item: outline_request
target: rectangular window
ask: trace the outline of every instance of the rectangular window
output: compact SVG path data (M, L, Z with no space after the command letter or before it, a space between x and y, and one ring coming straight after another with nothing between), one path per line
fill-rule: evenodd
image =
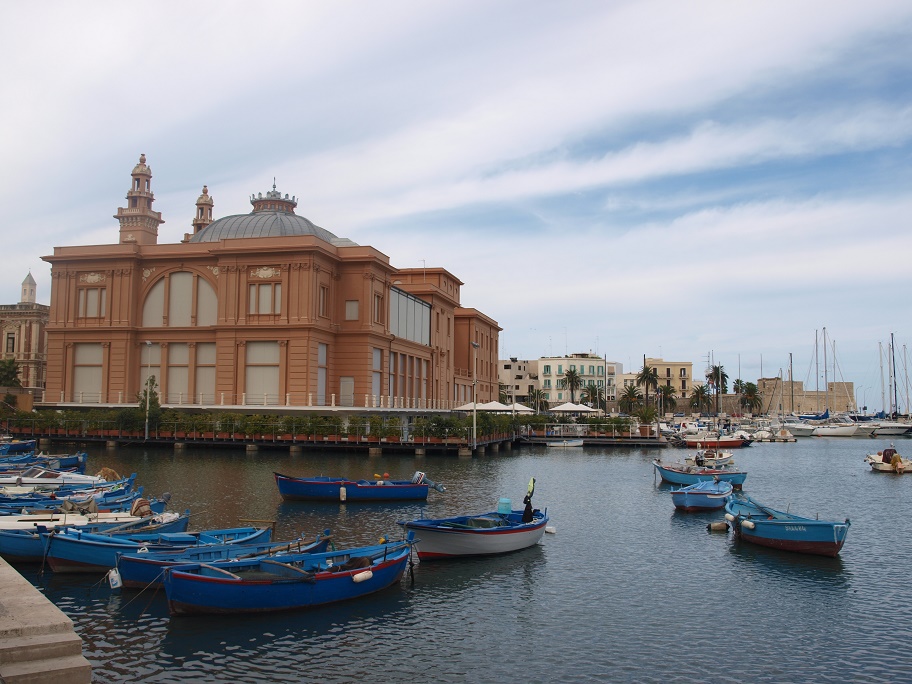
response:
M321 317L327 317L328 293L328 287L320 285L319 289L318 308L318 315Z
M106 288L80 288L78 292L78 316L81 318L96 318L105 316L106 292Z
M557 374L559 375L563 375L563 367L562 365L558 365L557 368Z
M383 323L383 296L380 294L375 294L373 299L374 303L373 308L373 323Z
M280 313L281 307L281 283L249 284L249 314L276 314Z
M6 353L15 353L15 333L8 333L6 337Z
M543 387L546 388L551 388L551 380L549 379L545 379L543 383Z
M666 377L671 377L671 368L669 367L670 368L666 368Z
M359 300L346 300L345 305L345 320L350 321L355 321L359 320Z
M687 384L686 380L682 380L681 383L682 387L682 391L687 389Z

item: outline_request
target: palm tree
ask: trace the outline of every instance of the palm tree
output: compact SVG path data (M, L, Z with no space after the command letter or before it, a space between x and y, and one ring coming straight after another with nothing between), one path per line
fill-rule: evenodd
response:
M658 387L658 392L660 399L661 406L663 407L663 411L674 411L677 405L676 398L677 389L673 386L665 385Z
M498 401L504 404L511 403L510 398L508 392L508 387L503 383L499 383L499 397Z
M640 404L641 400L640 389L635 385L627 385L624 389L619 401L620 408L625 413L631 414L636 407Z
M720 404L720 394L728 394L728 389L727 385L729 377L722 365L716 365L710 367L706 372L707 385L711 386L712 392L716 398L716 413L719 414Z
M708 386L706 385L698 385L693 388L690 400L690 407L698 412L702 412L704 408L709 408L711 405L711 398Z
M739 378L734 381L733 386L733 392L737 394L743 394L745 385L746 384L743 380Z
M591 382L590 384L583 388L581 395L581 400L589 403L592 407L604 410L606 406L604 389Z
M537 413L541 411L549 409L549 402L546 397L546 393L541 389L531 389L529 395L529 400L530 408L534 409Z
M566 387L571 391L571 403L575 403L575 391L579 389L582 384L582 380L578 372L574 369L570 368L565 372L564 379Z
M757 385L750 382L744 383L744 384L741 400L740 399L741 405L752 413L754 413L762 409L762 402Z
M656 368L647 366L645 356L644 357L644 364L642 368L636 376L636 384L645 386L645 395L644 404L649 405L649 387L651 386L655 388L658 384L658 372Z
M21 387L21 382L19 376L19 368L15 359L11 358L0 361L0 386L5 387Z

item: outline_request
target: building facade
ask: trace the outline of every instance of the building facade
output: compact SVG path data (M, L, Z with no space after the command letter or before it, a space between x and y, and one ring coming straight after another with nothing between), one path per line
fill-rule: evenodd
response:
M757 386L763 402L762 413L779 414L819 414L829 407L830 413L857 411L854 382L828 382L823 390L805 390L803 382L784 380L778 377L758 379Z
M561 357L543 357L538 360L540 388L545 394L545 398L553 405L558 405L572 400L570 389L567 386L565 375L568 370L572 370L578 373L581 381L579 389L574 393L576 401L579 403L583 389L592 384L601 389L605 395L610 396L607 390L609 379L614 388L614 377L606 376L606 362L604 358L590 353L575 353Z
M3 337L3 360L14 359L18 366L20 383L23 390L35 396L40 396L45 388L47 360L47 328L50 306L36 303L37 285L30 272L22 283L20 300L18 304L0 305L0 325Z
M444 268L396 269L381 251L338 237L295 213L297 199L273 190L250 197L253 212L213 220L214 201L205 185L196 205L191 232L178 244L158 244L161 214L153 210L152 173L143 154L132 172L126 207L118 208L119 238L115 244L58 247L44 259L52 265L52 287L47 336L49 363L45 404L134 404L148 378L153 377L163 405L325 407L447 409L464 402L474 383L480 402L496 399L499 326L491 317L460 304L461 281Z

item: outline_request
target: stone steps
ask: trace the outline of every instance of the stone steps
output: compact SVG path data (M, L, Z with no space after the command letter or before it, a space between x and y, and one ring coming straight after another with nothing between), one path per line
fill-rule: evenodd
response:
M80 654L37 660L30 660L0 665L0 680L5 684L59 684L63 683L72 684L89 684L92 679L91 664Z

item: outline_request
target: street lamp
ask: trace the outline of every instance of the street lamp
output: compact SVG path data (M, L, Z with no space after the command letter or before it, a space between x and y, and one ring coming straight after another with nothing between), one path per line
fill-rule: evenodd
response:
M475 342L471 342L473 350L473 367L472 386L473 390L472 394L473 406L473 452L477 447L477 387L477 349L479 348L479 344Z
M147 368L146 391L145 424L145 440L148 441L149 437L149 423L150 401L151 357L151 352L152 342L147 340L145 343L147 351Z

